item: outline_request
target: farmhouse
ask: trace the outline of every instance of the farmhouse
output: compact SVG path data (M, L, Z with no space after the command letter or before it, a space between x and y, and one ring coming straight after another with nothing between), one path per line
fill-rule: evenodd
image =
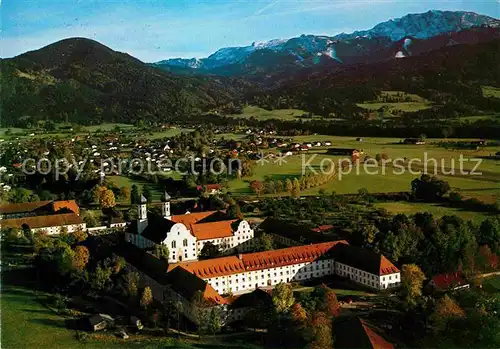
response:
M408 144L423 145L425 144L425 141L419 138L408 138L403 141L404 144Z
M204 245L209 242L220 247L224 252L247 251L252 247L253 243L254 232L247 221L234 219L228 220L224 213L215 211L200 212L181 215L170 215L170 197L166 192L163 197L162 210L162 216L147 216L146 198L141 198L141 203L138 207L138 220L132 222L126 235L126 240L141 248L151 248L161 244L169 248L169 262L173 263L197 259Z
M220 184L208 184L204 185L198 185L196 188L197 190L201 192L205 191L210 195L220 194L222 188Z
M329 148L327 152L327 154L332 155L340 155L349 156L351 157L353 161L359 160L360 156L364 154L363 150L356 149L352 148Z
M332 229L326 229L326 226L321 226L312 230L305 226L293 223L283 219L279 219L271 217L267 217L258 227L258 229L265 232L270 235L275 243L281 246L295 246L307 244L331 241L332 240L340 237L338 234L332 235L323 234Z
M469 282L466 282L462 274L457 272L454 273L447 273L435 275L429 283L433 287L437 290L443 291L452 290L456 290L470 288Z

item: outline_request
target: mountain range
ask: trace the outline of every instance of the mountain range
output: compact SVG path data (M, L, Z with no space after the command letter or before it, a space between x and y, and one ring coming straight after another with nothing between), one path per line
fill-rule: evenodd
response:
M134 123L140 120L159 122L187 119L208 112L216 111L221 114L235 114L245 102L271 108L300 108L321 115L359 113L355 103L370 99L380 90L400 90L424 95L428 92L435 95L435 100L454 97L456 101L464 101L472 97L481 99L479 84L500 86L500 73L498 69L500 58L500 21L489 17L463 12L447 12L433 11L379 24L370 31L340 34L335 37L305 35L287 40L275 40L246 47L220 49L205 60L189 60L189 66L179 66L187 60L177 60L175 65L165 63L147 64L125 53L118 52L95 41L84 38L72 38L59 41L37 50L24 53L16 57L0 60L2 85L1 96L1 125L27 127L41 120L67 121L85 124L98 124L104 122L119 122ZM488 101L487 111L497 107Z
M456 11L431 11L420 14L409 14L400 18L381 23L369 30L359 31L349 34L343 33L333 36L303 35L289 39L277 39L262 43L253 43L249 46L221 48L206 58L199 59L195 58L187 59L177 58L164 60L154 63L155 66L170 70L189 69L204 73L231 75L241 73L242 69L235 69L233 65L252 65L256 59L263 61L284 61L288 65L292 64L298 67L308 67L324 61L333 61L340 64L346 64L357 63L361 60L373 60L369 57L376 55L376 59L380 59L380 52L386 50L395 51L392 56L400 58L411 55L410 47L415 40L424 40L444 34L450 35L467 29L484 27L491 28L500 28L500 20L490 17L470 12ZM272 67L275 65L265 62Z

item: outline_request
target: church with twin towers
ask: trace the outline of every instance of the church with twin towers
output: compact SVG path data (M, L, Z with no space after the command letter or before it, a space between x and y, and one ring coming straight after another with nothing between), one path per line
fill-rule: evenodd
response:
M228 219L227 215L222 211L188 212L178 215L171 215L171 197L166 191L161 197L161 215L148 214L147 201L145 197L141 196L137 209L138 216L137 220L133 221L126 233L126 240L143 249L153 249L160 245L166 246L169 251L168 263L174 263L197 260L205 244L209 242L218 246L223 253L245 252L253 250L254 238L254 231L246 220L236 219Z

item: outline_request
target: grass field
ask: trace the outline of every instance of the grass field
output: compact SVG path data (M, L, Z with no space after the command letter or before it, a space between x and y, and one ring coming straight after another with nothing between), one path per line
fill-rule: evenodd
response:
M2 291L1 303L2 309L2 348L12 349L19 348L47 349L86 348L90 347L76 340L74 331L66 329L63 317L57 315L42 305L38 300L44 300L46 296L36 296L34 292L30 290L22 288L7 288ZM108 348L119 348L119 345L109 345Z
M142 138L149 139L158 139L172 137L182 133L189 132L193 131L195 129L181 128L169 128L171 129L162 130L158 132L149 133L147 134L141 135Z
M382 203L377 203L374 205L378 208L383 208L393 214L406 214L410 215L419 212L428 212L437 217L441 217L447 215L454 215L466 220L470 220L480 222L489 216L489 215L478 212L465 211L460 209L443 206L438 204L426 203L395 202L386 202Z
M153 201L159 201L164 190L162 186L142 180L137 180L122 176L108 176L108 180L112 181L116 186L120 187L124 186L130 188L131 188L135 183L138 187L141 192L144 185L148 185L152 189ZM177 179L180 179L180 175L179 175L174 172L171 173L175 174L172 176Z
M485 278L483 281L483 289L488 292L495 293L499 293L500 295L500 276L493 276L491 277Z
M11 136L16 134L25 132L27 130L20 128L0 128L0 137L6 137L6 134L7 130L10 130Z
M363 138L363 142L359 142L353 137L335 137L323 135L310 135L306 136L294 137L295 142L322 141L328 140L332 142L332 147L363 149L366 155L373 157L377 154L385 153L392 159L400 158L419 159L423 162L427 159L436 159L438 167L443 167L448 170L454 166L456 171L456 176L439 174L438 176L448 181L454 190L460 190L462 194L470 196L481 195L489 196L494 201L496 197L500 195L500 161L489 159L483 159L477 171L482 171L482 176L473 176L459 173L460 165L459 160L460 154L466 159L486 157L492 153L499 151L500 147L490 147L480 150L460 150L446 149L436 145L437 139L428 139L426 145L410 145L400 144L401 138ZM340 179L333 180L321 187L312 188L303 192L303 194L316 194L322 188L328 192L335 191L340 194L355 193L362 188L366 188L370 192L405 191L410 190L410 181L419 176L420 167L416 166L413 174L408 172L401 175L396 174L388 167L385 174L371 175L361 170L358 175L355 170L350 174L345 175ZM317 169L321 161L332 160L337 164L342 157L325 154L325 149L313 149L307 153L285 157L286 163L281 164L275 163L272 159L265 165L257 164L252 177L229 181L229 191L238 194L250 194L249 182L253 180L263 180L267 177L277 181L300 176L303 167L312 157L311 166ZM471 170L476 165L476 161L463 161L463 170ZM429 169L433 170L434 166L432 161L429 161Z
M357 105L363 109L372 110L377 110L383 107L387 107L391 113L393 110L400 110L406 112L413 112L417 111L431 108L432 104L424 102L399 102L393 103L373 102L373 103L370 102L366 103L358 103Z
M253 117L258 120L280 119L281 120L298 120L297 117L308 113L304 111L296 109L278 109L270 111L256 106L246 106L243 110L243 114L234 114L229 116L239 118L249 118ZM312 117L319 118L319 116L314 116Z
M125 348L150 349L216 349L220 348L235 349L262 349L254 345L242 343L240 339L233 338L223 342L205 336L201 341L187 340L180 340L169 337L150 337L133 335L127 340L118 339L112 331L108 332L99 332L99 340L93 338L85 342L76 340L76 331L67 329L65 323L66 318L57 314L42 304L49 298L46 294L36 294L32 290L19 287L7 287L2 289L1 306L1 314L2 326L1 331L2 349L66 349L70 348L103 349Z
M500 89L499 87L487 86L482 86L483 94L483 96L488 97L493 97L500 98Z
M103 124L98 125L86 126L84 129L89 132L96 132L97 130L106 131L113 131L117 126L121 129L135 129L135 126L129 124L119 123L105 123Z
M413 112L425 109L431 108L433 103L415 94L410 94L400 91L382 91L378 99L374 101L365 101L367 102L356 104L360 107L371 111L379 109L386 106L391 114L395 110L400 110L406 112ZM384 97L389 97L396 98L398 94L402 97L402 101L398 102L384 102Z

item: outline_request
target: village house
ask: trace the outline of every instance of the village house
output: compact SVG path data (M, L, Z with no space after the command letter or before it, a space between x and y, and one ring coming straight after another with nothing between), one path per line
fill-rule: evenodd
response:
M462 289L466 289L470 288L469 283L464 279L463 274L459 272L453 273L446 273L435 275L429 283L430 286L439 291L450 291Z
M327 152L327 154L332 155L337 155L350 156L352 160L354 162L360 159L361 155L365 154L364 153L363 150L356 149L352 148L329 148Z
M207 184L205 185L199 185L195 188L200 192L202 192L206 191L209 195L213 195L221 193L222 187L220 184Z
M141 248L153 248L158 245L165 245L169 250L169 262L173 263L197 259L205 244L209 242L220 247L224 253L247 251L251 249L253 244L254 231L246 220L227 219L225 213L216 211L199 212L180 215L171 215L170 208L170 197L166 192L163 197L162 208L162 216L147 216L146 198L141 198L141 203L138 207L138 219L131 224L126 234L126 240Z
M425 145L425 141L419 138L408 138L403 141L404 144Z

